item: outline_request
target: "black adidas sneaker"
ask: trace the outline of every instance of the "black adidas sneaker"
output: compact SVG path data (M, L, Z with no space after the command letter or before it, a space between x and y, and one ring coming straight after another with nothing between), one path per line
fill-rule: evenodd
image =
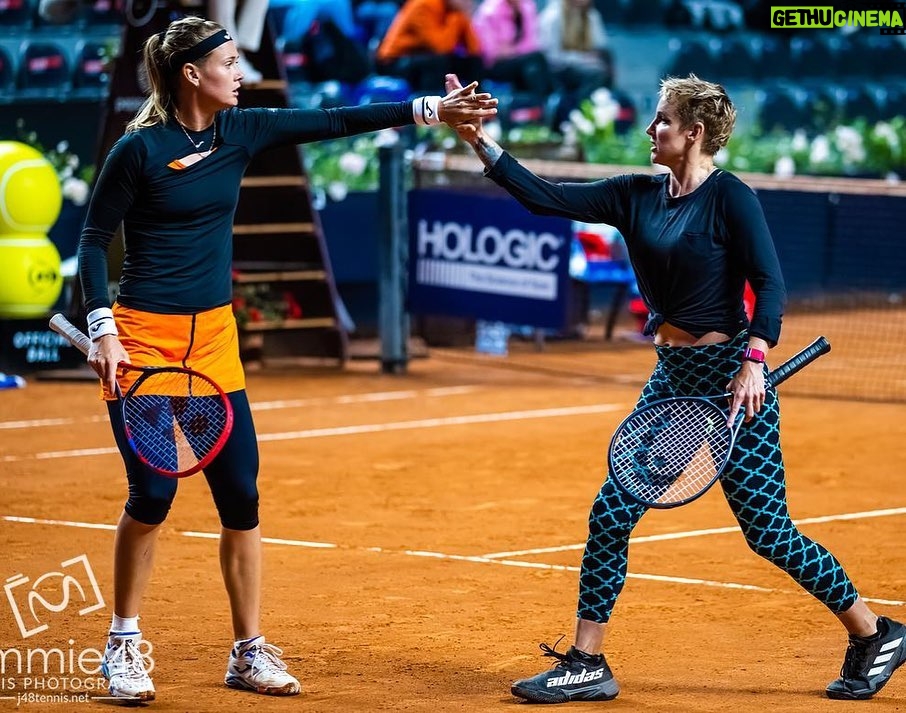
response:
M830 683L826 689L827 696L834 699L869 699L884 686L898 667L906 663L906 626L885 617L878 617L878 633L876 637L866 638L850 635L840 678Z
M540 646L545 655L558 659L558 663L551 669L533 677L517 681L511 687L512 695L534 703L565 703L573 700L582 701L601 701L614 699L620 691L603 654L590 655L571 647L564 653L559 653L543 642Z

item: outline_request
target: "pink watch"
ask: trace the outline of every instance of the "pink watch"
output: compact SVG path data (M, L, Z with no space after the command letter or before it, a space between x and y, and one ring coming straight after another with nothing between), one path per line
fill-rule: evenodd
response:
M765 363L765 353L760 350L752 348L746 348L743 355L743 360L763 364Z

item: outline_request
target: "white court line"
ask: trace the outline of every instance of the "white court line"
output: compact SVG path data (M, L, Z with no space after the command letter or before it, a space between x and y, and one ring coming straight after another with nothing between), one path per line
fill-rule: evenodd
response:
M334 549L340 547L332 543L293 540L278 538L262 537L261 542L269 544L275 544L299 547ZM203 539L220 539L220 533L208 533L192 531L181 531L180 534L184 536Z
M626 404L598 404L592 405L470 415L350 426L265 434L258 434L258 443L327 437L462 425L476 424L605 413L627 409ZM22 456L0 456L0 462L17 462L36 459L49 459L70 458L119 453L115 447L104 448L82 449L44 452Z
M423 390L408 390L384 392L378 392L328 397L315 397L306 399L257 402L251 404L252 411L263 411L304 407L316 405L337 404L345 405L349 404L393 401L417 398L422 395L430 397L443 397L470 394L480 389L476 386L465 385L456 387L442 387ZM107 422L109 417L104 415L78 418L55 418L7 421L0 421L0 430L21 429L90 423Z
M802 525L889 516L906 514L906 507L898 508L877 510L798 519L792 520L795 525ZM634 543L664 541L717 534L736 533L740 532L739 526L725 527L637 537L631 537L629 542ZM491 553L482 555L486 558L491 559L560 552L584 549L585 543L543 548L537 548L515 551Z
M326 549L342 549L427 558L515 567L526 569L538 569L551 571L580 572L580 567L518 560L494 559L481 556L456 555L430 551L408 550L403 551L376 547L343 547L338 544L276 538L262 538L262 542L299 547ZM628 578L674 584L680 584L771 593L805 595L803 590L781 590L741 583L662 575L638 573L626 573ZM117 526L100 524L8 516L4 516L0 519L12 522L77 527L93 529L115 530ZM216 540L221 536L216 533L207 533L192 531L179 531L179 535L196 538ZM862 597L867 602L893 606L906 606L904 601Z

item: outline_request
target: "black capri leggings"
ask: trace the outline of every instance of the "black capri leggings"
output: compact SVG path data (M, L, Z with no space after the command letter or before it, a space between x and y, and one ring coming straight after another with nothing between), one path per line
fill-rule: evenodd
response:
M256 435L246 391L228 393L234 412L234 424L229 438L221 451L204 471L223 527L236 530L250 530L258 525L258 493L256 484L259 465ZM125 506L126 513L139 522L149 525L159 525L166 519L177 490L178 480L155 473L143 465L128 444L120 404L116 401L108 401L108 410L115 439L126 466L129 496Z

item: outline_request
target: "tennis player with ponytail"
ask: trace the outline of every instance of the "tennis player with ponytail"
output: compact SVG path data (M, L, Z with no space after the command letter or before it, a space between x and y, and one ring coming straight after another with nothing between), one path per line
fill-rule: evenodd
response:
M171 506L178 483L143 466L127 443L121 412L115 401L117 367L122 361L137 366L174 365L194 369L212 378L228 395L234 415L233 428L224 448L204 470L221 522L220 563L231 608L234 643L228 657L225 685L270 695L298 695L301 687L280 659L281 652L260 634L261 546L258 513L258 450L238 349L237 331L231 308L232 223L242 176L252 157L266 148L328 139L414 123L455 123L494 115L496 100L474 93L474 85L439 97L422 97L414 101L325 110L237 109L241 77L235 42L221 26L197 17L184 17L145 42L144 62L152 93L107 156L94 189L78 253L92 343L87 360L102 379L114 435L126 466L128 499L118 525L114 550L114 614L102 665L113 696L145 701L155 698L155 689L142 660L139 610L150 577L157 533ZM120 223L124 226L125 252L119 295L112 310L107 295L107 249Z
M779 409L776 391L766 384L765 354L778 342L786 294L779 264L761 206L753 191L734 175L715 166L714 155L729 142L737 112L722 86L692 76L662 80L656 112L646 131L651 140L651 160L669 169L661 175L624 175L588 183L551 183L528 171L483 132L481 120L465 123L456 129L486 166L486 174L533 213L614 225L624 236L641 292L651 313L645 332L653 337L658 362L640 396L638 407L675 396L707 396L727 390L731 395L729 425L741 411L746 417L719 483L751 549L783 570L835 615L848 632L849 642L840 676L826 687L830 698L865 699L874 695L906 659L906 626L871 611L839 563L827 550L798 531L789 516L779 430ZM512 684L513 695L537 703L561 703L573 700L609 700L620 691L602 652L606 627L626 577L629 534L647 509L608 478L598 493L589 515L589 534L581 566L576 630L573 645L563 654L542 643L544 654L557 660L553 669ZM743 290L747 279L758 297L752 319L748 321L743 305ZM460 87L457 78L448 74L447 90Z

